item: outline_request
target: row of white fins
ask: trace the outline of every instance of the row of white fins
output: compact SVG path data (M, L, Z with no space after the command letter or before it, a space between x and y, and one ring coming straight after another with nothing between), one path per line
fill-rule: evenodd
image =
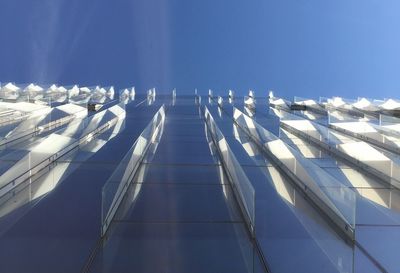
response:
M295 99L294 103L308 106L325 105L331 105L335 107L346 107L350 106L358 109L371 111L388 110L400 110L400 100L393 99L375 100L364 98L359 98L356 100L352 100L346 99L339 97L334 97L330 98L321 98L319 102L315 100L309 99ZM278 105L290 105L291 103L281 98L274 97L273 91L268 91L268 96L270 103ZM236 93L232 90L228 90L228 97L233 99ZM248 97L255 98L255 94L253 90L249 90ZM209 97L213 97L213 92L210 88L208 92ZM197 94L197 89L194 93Z
M76 85L69 87L58 86L54 84L48 87L42 87L32 83L25 86L18 86L12 83L8 83L5 85L0 87L0 94L18 94L22 92L26 94L49 93L68 93L68 96L71 97L86 93L98 93L106 95L113 98L115 93L113 86L107 88L98 86L94 87L80 87ZM357 109L372 111L387 110L400 110L400 101L395 99L375 100L364 98L359 98L356 100L350 100L339 97L334 97L332 98L321 98L319 102L311 99L295 99L295 103L309 106L326 105L331 105L335 107L353 107ZM268 98L270 99L270 103L277 105L287 105L288 102L280 98L275 98L273 92L274 91L268 91ZM123 89L122 93L134 97L136 93L134 86L130 89ZM147 96L155 98L156 94L156 88L152 88L147 91ZM236 93L232 90L228 90L228 97L233 99ZM255 98L255 94L253 90L249 90L248 97ZM208 92L209 97L213 97L213 92L210 88ZM176 95L176 88L172 92L174 97ZM197 95L197 88L194 93Z
M299 105L303 105L312 107L325 106L331 106L337 108L345 108L349 109L353 108L361 110L375 112L375 111L386 110L392 111L393 110L400 110L400 100L392 99L379 100L375 100L364 98L359 98L356 100L345 99L340 97L334 97L330 98L321 98L319 102L315 100L309 99L295 99L294 103ZM281 98L276 98L272 96L270 99L270 104L281 105L290 105L290 102L286 101Z
M50 94L53 93L67 93L69 97L77 96L77 95L86 93L88 94L93 93L97 93L106 95L110 97L114 97L115 91L113 86L109 87L103 87L99 86L91 87L80 87L77 85L70 87L58 86L54 84L50 86L43 87L32 83L28 85L22 86L18 86L12 83L8 83L5 85L0 87L0 95L12 95L16 96L24 94L35 95L33 94L44 93Z

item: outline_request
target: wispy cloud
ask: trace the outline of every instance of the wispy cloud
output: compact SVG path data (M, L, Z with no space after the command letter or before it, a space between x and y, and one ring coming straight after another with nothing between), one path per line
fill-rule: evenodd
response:
M51 58L53 50L57 44L57 39L58 35L57 32L59 25L61 13L61 1L44 0L41 5L37 5L30 11L31 21L30 27L31 55L31 61L29 64L31 70L32 78L37 79L37 82L45 82L53 77L52 74L55 71L50 71L51 64L53 61Z
M30 63L31 77L40 83L56 82L60 77L68 60L72 55L77 45L84 34L93 16L93 9L88 9L84 16L80 16L79 12L82 6L81 1L71 0L72 1L56 0L43 0L40 5L35 5L30 14L30 23L31 58Z

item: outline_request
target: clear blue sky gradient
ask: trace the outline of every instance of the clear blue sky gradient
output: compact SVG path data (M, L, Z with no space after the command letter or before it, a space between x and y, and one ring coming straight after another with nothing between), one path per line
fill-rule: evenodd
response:
M197 1L179 0L0 0L0 81L48 83L91 85L113 85L120 88L134 85L141 93L153 86L160 91L170 92L175 86L179 93L192 93L195 87L205 94L210 87L217 93L226 94L229 87L241 94L251 88L260 96L266 94L270 88L278 95L288 98L295 96L313 97L339 95L350 98L361 96L380 98L389 97L400 98L400 0L286 0L232 1L206 0Z

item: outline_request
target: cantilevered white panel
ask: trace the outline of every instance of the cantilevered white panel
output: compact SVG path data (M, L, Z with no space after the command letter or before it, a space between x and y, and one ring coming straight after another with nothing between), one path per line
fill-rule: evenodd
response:
M234 91L233 90L229 90L228 93L228 97L232 99L234 98Z
M385 136L382 134L376 129L378 127L371 125L373 124L366 122L360 121L358 122L335 122L330 124L330 126L334 129L340 130L342 132L346 133L346 132L356 137L358 136L367 138L375 140L379 142L383 143L384 141Z
M68 137L62 136L56 134L52 134L43 141L33 148L34 149L4 173L0 177L0 196L6 192L10 190L9 187L3 188L7 185L13 180L17 180L16 184L21 183L30 176L29 171L35 166L43 164L52 155L64 148L75 140ZM15 185L11 185L12 187Z
M141 162L148 151L151 144L157 141L162 134L165 118L165 106L163 105L155 115L150 123L146 127L124 157L121 162L111 176L107 181L102 190L102 236L104 236L108 228L111 223L116 212L126 193L129 186L132 182L133 178L137 171ZM136 197L140 188L138 188L134 197Z
M224 136L218 127L207 107L205 107L204 113L204 117L206 121L207 129L209 132L216 149L219 153L219 158L229 176L229 181L232 185L236 196L243 207L243 213L246 217L246 220L252 233L255 226L255 191L248 178L230 148L229 145Z
M341 107L346 105L347 103L342 99L344 98L339 97L335 97L331 99L328 99L328 104L330 104L335 107Z
M390 130L390 127L381 126L367 122L339 122L331 123L330 126L334 129L338 130L355 137L366 141L392 152L400 152L399 148L400 146L400 135Z
M57 86L54 84L52 85L48 88L46 92L49 93L66 93L67 91L67 89L65 87L61 86Z
M288 102L280 98L270 98L269 102L271 106L277 107L281 107L284 108L289 109L289 105Z
M1 90L2 91L16 91L20 90L20 88L12 83L8 83L2 87Z
M0 102L0 107L4 107L5 108L14 110L28 113L31 112L42 109L49 108L48 106L45 106L32 103L24 102L8 103L10 102Z
M132 87L130 91L130 95L131 97L135 97L136 94L135 87Z
M10 131L5 135L3 135L3 139L0 141L0 145L9 145L18 143L25 140L30 137L34 136L55 128L62 126L70 121L75 118L83 118L87 116L87 112L86 108L70 104L67 104L52 108L46 107L30 113L32 114L18 124L12 127ZM5 133L4 131L0 130L0 135Z
M234 119L242 128L248 131L252 139L264 147L266 152L272 157L277 165L290 175L294 182L307 192L308 192L315 203L318 206L343 230L343 232L353 238L354 233L348 231L349 226L354 230L355 218L355 193L317 165L311 161L301 156L301 154L289 146L281 140L263 128L250 118L234 107ZM311 124L302 122L305 127ZM309 127L314 131L315 127Z
M399 187L400 185L399 179L400 175L400 157L389 152L385 152L372 146L372 145L368 143L349 136L316 123L308 120L298 120L298 117L287 113L284 116L285 119L281 119L281 126L293 130L298 134L308 137L316 143L318 144L325 145L332 151L336 151L348 161L351 157L353 163L362 166L367 171L377 170L379 172L375 175L384 174L379 177L383 177L386 175L390 181L394 186ZM290 120L291 116L295 119ZM356 131L358 129L354 126Z
M107 92L106 93L106 94L111 100L114 99L115 93L114 87L112 85Z
M77 119L70 124L78 124L75 128L69 126L33 143L32 147L28 153L1 176L0 177L0 197L8 193L20 184L24 182L32 176L46 168L60 157L65 155L90 142L102 133L118 124L118 120L125 117L125 115L105 114L101 112L86 119ZM90 126L91 131L87 131L88 127L81 125L86 125L85 120L96 120L95 126ZM118 126L118 130L123 127ZM98 121L99 116L102 120ZM121 113L118 108L117 112ZM107 120L103 120L106 116Z
M396 100L393 99L389 99L387 100L383 103L380 105L378 106L381 108L387 110L395 110L400 109L400 102Z
M371 101L365 98L361 98L361 99L357 101L358 102L352 104L355 108L367 111L378 111L379 109L379 107L371 102Z
M82 87L78 89L81 91L79 92L84 93L91 93L91 90L87 87Z
M68 114L71 115L85 116L85 112L87 115L87 109L84 107L73 104L66 104L59 106L55 107L55 108Z
M319 104L314 100L310 99L306 99L306 100L299 101L295 101L296 104L304 105L309 106L315 106Z
M78 96L80 91L79 92L79 87L76 85L75 85L70 89L68 91L68 97L70 98L76 96Z
M123 121L119 120L114 127L110 127L113 133L99 135L90 139L86 138L85 141L79 144L79 152L75 149L66 156L64 161L58 163L50 168L43 168L35 174L38 169L34 164L35 154L51 156L41 166L52 163L52 161L57 159L55 152L64 150L65 144L71 146L71 144L78 145L79 141L69 136L68 130L59 130L58 133L51 135L51 138L46 138L37 142L28 155L23 158L18 162L19 166L24 167L28 166L29 170L24 177L31 176L21 186L15 185L10 185L15 187L10 187L8 192L4 195L0 195L0 217L4 216L25 205L38 200L51 191L80 165L72 160L77 158L78 162L84 161L90 157L106 144L108 140L112 138L124 128L118 123ZM74 143L65 142L66 139L71 139ZM27 162L26 159L30 160L29 164L23 164ZM19 169L15 171L23 171L20 167Z
M25 89L26 92L40 92L44 90L43 88L38 85L32 84L32 83L28 85Z

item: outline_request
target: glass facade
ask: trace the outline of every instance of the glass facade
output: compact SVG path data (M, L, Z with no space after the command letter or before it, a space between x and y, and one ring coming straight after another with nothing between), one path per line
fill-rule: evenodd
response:
M181 95L175 89L168 95L159 95L153 87L145 94L136 94L134 87L115 93L113 87L100 87L16 85L10 83L0 88L0 272L315 272L400 272L398 253L400 249L400 152L400 104L394 100L378 101L364 98L356 100L337 98L306 99L297 97L291 102L271 95L259 98L253 90L246 96L238 96L233 90L220 95L210 90L206 95Z

